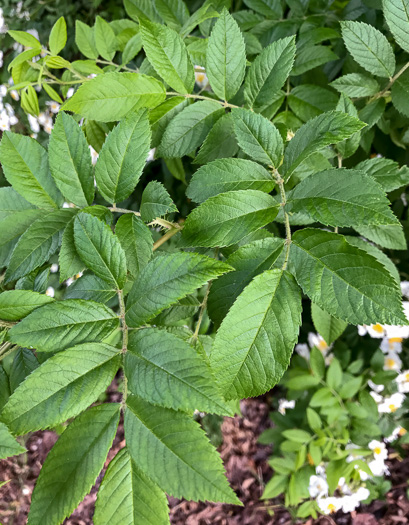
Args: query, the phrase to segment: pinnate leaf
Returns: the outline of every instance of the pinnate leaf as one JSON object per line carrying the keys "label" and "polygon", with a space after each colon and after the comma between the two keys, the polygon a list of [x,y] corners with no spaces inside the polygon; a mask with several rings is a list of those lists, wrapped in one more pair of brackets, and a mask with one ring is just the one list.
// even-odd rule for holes
{"label": "pinnate leaf", "polygon": [[192,253],[175,253],[159,255],[149,262],[145,268],[141,271],[130,292],[127,301],[127,309],[126,320],[128,325],[132,327],[138,327],[151,319],[163,310],[175,303],[180,299],[192,293],[208,281],[231,270],[230,266],[205,256]]}
{"label": "pinnate leaf", "polygon": [[146,223],[158,217],[164,216],[169,213],[176,212],[177,209],[165,187],[158,181],[151,181],[146,186],[142,194],[140,211],[141,209],[141,217]]}
{"label": "pinnate leaf", "polygon": [[124,447],[110,463],[104,477],[98,493],[93,520],[96,525],[138,525],[142,523],[148,525],[169,525],[168,508],[168,502],[166,496],[152,480],[140,470],[129,454],[128,450]]}
{"label": "pinnate leaf", "polygon": [[195,410],[226,415],[233,415],[229,407],[224,403],[208,365],[192,346],[175,335],[157,328],[147,328],[131,333],[129,340],[128,349],[125,359],[125,372],[128,379],[128,386],[131,392],[154,404],[177,410],[181,410],[193,413]]}
{"label": "pinnate leaf", "polygon": [[209,442],[200,426],[187,415],[170,409],[155,406],[135,396],[129,396],[127,400],[127,407],[124,426],[128,450],[135,463],[156,483],[165,491],[175,497],[195,500],[222,501],[226,503],[241,504],[229,486],[223,470],[221,459]]}
{"label": "pinnate leaf", "polygon": [[244,78],[246,63],[246,53],[244,39],[237,23],[227,10],[228,9],[224,9],[214,26],[208,42],[206,53],[206,73],[213,91],[217,96],[223,100],[229,100],[236,94],[240,87]]}
{"label": "pinnate leaf", "polygon": [[293,236],[293,240],[290,251],[289,268],[304,291],[312,301],[333,316],[353,324],[374,324],[378,323],[395,324],[409,324],[402,311],[399,289],[395,281],[382,264],[365,252],[347,243],[344,237],[340,235],[321,230],[307,228],[297,231]]}
{"label": "pinnate leaf", "polygon": [[95,402],[100,394],[104,392],[112,381],[119,367],[120,361],[119,350],[109,345],[101,343],[88,343],[70,348],[53,356],[35,369],[15,391],[9,399],[2,413],[2,419],[14,433],[18,435],[55,426],[78,414]]}
{"label": "pinnate leaf", "polygon": [[82,414],[71,423],[60,437],[48,455],[42,468],[33,492],[31,505],[27,525],[54,525],[63,521],[71,513],[90,490],[103,466],[115,435],[119,421],[119,404],[109,403],[93,407]]}
{"label": "pinnate leaf", "polygon": [[20,454],[26,452],[26,449],[20,445],[10,433],[7,427],[4,423],[0,421],[0,459],[4,459],[8,457]]}
{"label": "pinnate leaf", "polygon": [[405,51],[409,52],[409,4],[408,0],[383,0],[383,10],[386,21],[396,41]]}
{"label": "pinnate leaf", "polygon": [[148,227],[143,223],[141,219],[133,214],[123,214],[117,222],[115,228],[115,232],[125,253],[129,273],[136,278],[140,271],[145,267],[152,255],[153,243],[152,235]]}
{"label": "pinnate leaf", "polygon": [[244,397],[261,395],[272,388],[281,378],[288,366],[293,349],[298,337],[299,327],[301,323],[301,292],[290,272],[275,269],[266,271],[255,277],[239,296],[222,323],[216,335],[210,358],[211,365],[226,399],[240,399]]}
{"label": "pinnate leaf", "polygon": [[29,290],[8,290],[10,291],[5,291],[0,294],[0,319],[11,321],[15,321],[24,318],[35,309],[47,303],[53,302],[52,297]]}
{"label": "pinnate leaf", "polygon": [[64,104],[63,109],[77,113],[89,119],[105,122],[116,121],[126,117],[131,112],[143,107],[150,108],[155,107],[165,99],[165,89],[162,83],[152,77],[143,74],[126,72],[126,73],[111,72],[100,75],[82,84],[72,97]]}
{"label": "pinnate leaf", "polygon": [[222,193],[208,199],[189,214],[182,232],[182,236],[185,246],[201,246],[206,247],[229,246],[239,241],[249,234],[261,228],[274,220],[280,207],[277,202],[272,196],[257,190],[240,190]]}
{"label": "pinnate leaf", "polygon": [[118,124],[108,135],[102,147],[95,169],[95,177],[98,189],[102,196],[110,203],[119,203],[126,199],[133,191],[142,173],[149,151],[151,134],[146,110],[139,110],[138,112],[132,113]]}
{"label": "pinnate leaf", "polygon": [[10,341],[21,346],[33,347],[40,351],[59,351],[77,344],[98,340],[102,340],[113,332],[119,325],[119,320],[113,311],[101,304],[89,301],[71,299],[45,305],[35,310],[19,323],[11,328],[9,332]]}
{"label": "pinnate leaf", "polygon": [[95,217],[86,213],[80,213],[76,218],[74,224],[74,236],[75,246],[78,254],[88,268],[92,270],[95,274],[116,288],[121,289],[125,285],[127,270],[125,253],[118,239],[107,224]]}

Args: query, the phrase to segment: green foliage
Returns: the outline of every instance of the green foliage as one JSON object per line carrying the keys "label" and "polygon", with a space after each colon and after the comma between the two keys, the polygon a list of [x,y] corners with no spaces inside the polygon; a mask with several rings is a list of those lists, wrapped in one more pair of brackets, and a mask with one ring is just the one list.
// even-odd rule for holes
{"label": "green foliage", "polygon": [[[268,429],[282,457],[270,461],[276,473],[264,492],[267,499],[285,492],[285,502],[300,517],[315,516],[319,510],[306,489],[314,468],[325,458],[331,491],[341,476],[356,481],[358,459],[345,469],[345,446],[351,433],[363,446],[367,436],[380,437],[373,400],[366,390],[367,378],[386,383],[391,374],[379,365],[379,350],[355,359],[348,349],[356,334],[347,324],[408,326],[398,286],[399,274],[405,275],[407,217],[405,188],[409,183],[406,150],[409,140],[407,1],[383,0],[383,23],[379,2],[363,2],[356,10],[352,4],[262,0],[193,3],[180,0],[126,0],[113,11],[103,3],[79,20],[59,14],[39,40],[16,24],[4,38],[27,49],[12,51],[7,64],[27,118],[19,132],[43,120],[45,99],[59,117],[39,130],[37,139],[6,129],[0,145],[0,268],[0,428],[2,457],[25,452],[14,436],[48,428],[65,429],[46,460],[33,494],[28,525],[59,525],[94,485],[110,450],[121,412],[125,423],[125,448],[111,461],[100,486],[94,518],[96,524],[169,523],[166,496],[240,504],[224,474],[220,458],[194,417],[195,412],[232,416],[242,397],[263,395],[281,381],[295,399],[304,399],[300,418],[290,422],[276,413],[274,429]],[[306,364],[297,356],[286,374],[299,335],[303,342],[311,322],[319,333]],[[105,403],[103,395],[113,380],[120,381],[121,404]],[[331,344],[341,345],[329,367],[321,350]]]}

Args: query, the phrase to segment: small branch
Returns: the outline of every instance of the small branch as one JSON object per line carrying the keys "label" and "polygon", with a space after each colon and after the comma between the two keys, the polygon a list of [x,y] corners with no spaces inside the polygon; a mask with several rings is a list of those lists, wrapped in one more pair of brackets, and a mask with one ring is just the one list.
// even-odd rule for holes
{"label": "small branch", "polygon": [[272,168],[272,173],[278,185],[280,190],[281,202],[281,206],[283,207],[285,228],[286,230],[286,237],[285,244],[286,248],[285,257],[282,267],[282,270],[285,270],[287,267],[289,257],[291,242],[291,230],[289,220],[289,215],[285,210],[285,206],[287,202],[285,190],[284,185],[284,181],[281,176],[275,168]]}
{"label": "small branch", "polygon": [[5,343],[0,349],[2,351],[0,355],[0,361],[1,361],[6,357],[17,349],[17,347],[11,343]]}
{"label": "small branch", "polygon": [[224,107],[235,108],[241,107],[236,105],[230,104],[224,101],[214,99],[209,97],[193,94],[185,94],[174,92],[166,92],[167,95],[176,96],[182,96],[186,98],[189,98],[203,100],[210,100],[220,104],[220,105]]}
{"label": "small branch", "polygon": [[0,328],[10,328],[17,324],[16,322],[6,321],[0,320]]}
{"label": "small branch", "polygon": [[158,248],[172,237],[182,230],[182,227],[178,226],[179,227],[173,227],[164,235],[157,241],[154,243],[153,247],[153,251],[157,250]]}
{"label": "small branch", "polygon": [[110,211],[120,213],[130,213],[140,216],[140,212],[135,211],[122,208],[117,208],[114,204],[113,206],[108,208]]}
{"label": "small branch", "polygon": [[390,81],[388,84],[383,90],[376,94],[371,98],[369,102],[370,102],[379,98],[383,97],[390,89],[394,83],[409,67],[409,63],[408,61],[391,79],[390,77]]}
{"label": "small branch", "polygon": [[[117,291],[120,310],[120,318],[122,334],[122,347],[121,352],[124,358],[127,351],[128,341],[128,327],[126,323],[125,316],[126,312],[125,308],[125,304],[123,290],[119,290]],[[126,402],[128,394],[128,381],[125,372],[123,373],[124,383],[124,387],[122,400],[121,405],[122,410],[124,411],[126,407]]]}

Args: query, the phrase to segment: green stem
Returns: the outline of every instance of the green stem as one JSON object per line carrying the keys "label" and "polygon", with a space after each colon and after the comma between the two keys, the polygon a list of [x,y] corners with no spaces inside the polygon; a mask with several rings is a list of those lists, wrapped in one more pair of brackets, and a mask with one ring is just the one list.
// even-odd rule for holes
{"label": "green stem", "polygon": [[154,243],[153,247],[153,251],[157,250],[159,247],[180,231],[181,231],[182,227],[178,226],[177,227],[173,227],[164,235],[157,241]]}
{"label": "green stem", "polygon": [[135,211],[122,208],[117,208],[115,204],[113,204],[113,206],[108,208],[110,211],[120,213],[132,213],[138,216],[140,216],[140,212]]}
{"label": "green stem", "polygon": [[373,96],[369,101],[370,102],[383,96],[388,92],[394,83],[409,67],[409,62],[407,62],[394,76],[390,78],[390,82],[388,84],[383,90]]}
{"label": "green stem", "polygon": [[285,258],[282,266],[282,270],[285,270],[287,267],[289,257],[291,242],[292,242],[291,237],[291,231],[288,213],[285,210],[285,206],[287,203],[286,195],[284,185],[284,180],[275,168],[272,168],[272,173],[279,187],[281,199],[281,206],[283,207],[284,217],[284,221],[286,233],[285,248],[286,246]]}
{"label": "green stem", "polygon": [[205,295],[202,303],[199,315],[194,334],[191,338],[191,342],[194,344],[197,341],[200,329],[204,314],[205,310],[206,310],[208,298],[212,282],[213,281],[209,281],[207,287]]}
{"label": "green stem", "polygon": [[[128,327],[126,323],[125,316],[126,312],[125,307],[124,294],[122,289],[117,291],[120,310],[120,318],[122,334],[122,347],[121,352],[124,358],[127,351],[128,343]],[[124,371],[123,376],[124,382],[123,395],[121,405],[123,411],[126,407],[126,402],[128,394],[128,380]]]}
{"label": "green stem", "polygon": [[1,361],[10,354],[15,351],[17,347],[13,345],[10,343],[5,343],[7,344],[2,347],[3,352],[0,355],[0,361]]}

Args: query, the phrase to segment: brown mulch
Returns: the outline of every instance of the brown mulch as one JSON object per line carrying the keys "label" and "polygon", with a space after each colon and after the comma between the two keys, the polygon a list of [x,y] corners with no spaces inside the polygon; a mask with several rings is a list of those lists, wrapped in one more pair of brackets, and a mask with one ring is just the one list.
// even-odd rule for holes
{"label": "brown mulch", "polygon": [[[288,525],[292,523],[288,512],[277,504],[279,500],[272,502],[264,502],[260,500],[264,484],[271,478],[272,472],[266,461],[271,452],[270,447],[260,445],[257,441],[259,434],[272,424],[268,416],[269,409],[264,398],[246,400],[242,402],[242,417],[226,418],[222,426],[223,436],[223,443],[219,449],[224,462],[229,480],[243,503],[243,507],[230,505],[207,503],[197,503],[169,498],[171,525]],[[22,525],[26,523],[31,494],[42,464],[57,438],[56,434],[50,431],[32,433],[26,443],[28,454],[6,460],[0,461],[0,480],[11,479],[11,482],[0,488],[0,521],[2,525]],[[390,464],[392,488],[387,497],[387,501],[374,502],[368,506],[362,506],[357,513],[346,515],[339,513],[332,518],[322,517],[318,520],[304,520],[305,525],[394,525],[409,524],[409,503],[406,497],[407,481],[409,477],[409,458],[402,461],[394,459]],[[91,492],[72,515],[64,523],[68,525],[91,525],[97,490],[103,476],[102,472]],[[122,422],[106,465],[124,444],[123,428]],[[113,391],[110,396],[110,401],[118,401]],[[268,507],[267,503],[275,508]]]}

